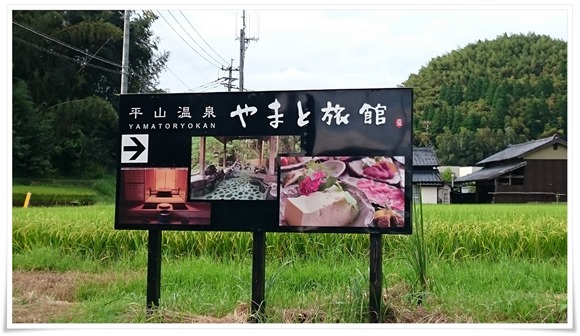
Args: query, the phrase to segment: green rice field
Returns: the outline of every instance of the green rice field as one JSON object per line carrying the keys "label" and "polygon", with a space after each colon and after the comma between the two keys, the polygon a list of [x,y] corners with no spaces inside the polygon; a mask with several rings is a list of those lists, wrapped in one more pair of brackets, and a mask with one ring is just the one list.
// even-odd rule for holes
{"label": "green rice field", "polygon": [[[217,322],[244,322],[247,316],[247,305],[251,297],[252,233],[241,232],[164,231],[162,243],[162,290],[159,310],[153,315],[145,313],[147,253],[147,231],[129,230],[114,230],[114,205],[95,205],[85,207],[13,208],[12,233],[12,270],[16,273],[38,272],[52,276],[64,276],[81,273],[94,280],[80,282],[74,289],[73,308],[65,314],[56,314],[46,322],[102,323],[203,322],[204,318]],[[568,254],[567,205],[563,204],[495,205],[423,205],[424,246],[427,284],[421,306],[417,304],[416,272],[409,261],[416,249],[411,236],[383,235],[383,285],[385,289],[383,322],[414,323],[563,323],[568,322],[567,305]],[[368,288],[369,236],[364,234],[322,234],[266,233],[266,287],[267,317],[264,322],[281,323],[317,322],[326,323],[363,323],[368,321]],[[12,304],[24,305],[17,290]]]}

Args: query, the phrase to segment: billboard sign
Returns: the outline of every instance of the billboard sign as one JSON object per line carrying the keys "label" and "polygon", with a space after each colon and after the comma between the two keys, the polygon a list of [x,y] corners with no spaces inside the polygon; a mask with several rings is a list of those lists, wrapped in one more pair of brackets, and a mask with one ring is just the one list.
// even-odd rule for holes
{"label": "billboard sign", "polygon": [[366,89],[158,94],[121,94],[119,119],[120,139],[115,229],[144,229],[222,231],[383,233],[411,233],[412,103],[412,90],[406,88]]}

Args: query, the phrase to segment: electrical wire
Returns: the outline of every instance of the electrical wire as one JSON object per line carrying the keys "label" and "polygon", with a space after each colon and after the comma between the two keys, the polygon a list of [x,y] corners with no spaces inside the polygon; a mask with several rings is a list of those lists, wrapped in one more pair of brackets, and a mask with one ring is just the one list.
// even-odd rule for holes
{"label": "electrical wire", "polygon": [[221,62],[217,60],[206,51],[189,33],[181,24],[177,18],[175,17],[171,11],[168,11],[168,12],[178,24],[182,29],[190,38],[205,54],[222,66]]}
{"label": "electrical wire", "polygon": [[220,79],[216,79],[216,80],[206,83],[192,89],[190,89],[190,92],[192,92],[200,90],[213,85],[218,84],[219,86],[220,82],[219,84]]}
{"label": "electrical wire", "polygon": [[[82,67],[89,67],[94,68],[111,73],[122,75],[121,71],[109,69],[104,67],[92,64],[89,63],[80,59],[67,56],[46,48],[42,47],[30,42],[24,40],[17,37],[13,37],[14,41],[22,43],[28,46],[64,59],[72,62]],[[140,80],[142,84],[144,84],[146,90],[154,91],[155,89],[150,86],[145,78],[139,75],[130,69],[129,74],[130,75],[134,76]]]}
{"label": "electrical wire", "polygon": [[[207,75],[203,69],[199,67],[195,60],[190,57],[188,57],[188,61],[186,62],[187,64],[192,66],[193,73],[197,74],[201,74],[204,78],[204,79],[209,81],[210,80]],[[187,55],[187,52],[183,50],[179,43],[171,43],[171,48],[173,49],[177,48],[178,51],[183,55]],[[172,57],[173,55],[173,50],[170,52]],[[170,41],[168,42],[172,42],[174,41]]]}
{"label": "electrical wire", "polygon": [[158,13],[169,26],[192,50],[209,63],[219,69],[221,69],[221,65],[219,65],[219,66],[210,61],[202,55],[185,40],[175,29],[161,13],[157,10]]}
{"label": "electrical wire", "polygon": [[198,89],[194,89],[190,92],[202,92],[202,91],[214,88],[220,86],[220,85],[221,84],[216,82],[202,87],[196,88]]}
{"label": "electrical wire", "polygon": [[198,92],[205,92],[211,90],[215,88],[220,87],[220,83],[216,83],[216,84],[210,87],[205,88],[202,90]]}
{"label": "electrical wire", "polygon": [[29,46],[45,52],[62,58],[73,62],[81,66],[86,66],[94,68],[112,73],[118,74],[122,74],[121,71],[114,70],[95,65],[86,62],[82,60],[67,56],[37,45],[21,39],[17,37],[13,37],[14,41],[20,42]]}
{"label": "electrical wire", "polygon": [[187,18],[184,13],[181,10],[179,11],[188,23],[197,34],[208,47],[222,60],[227,64],[228,62],[217,52],[216,52],[195,28]]}
{"label": "electrical wire", "polygon": [[114,66],[122,68],[122,65],[100,57],[92,55],[82,50],[61,41],[46,35],[35,30],[31,28],[14,21],[13,20],[13,24],[17,25],[17,26],[34,33],[49,40],[64,46],[71,49],[100,61],[107,63]]}
{"label": "electrical wire", "polygon": [[[13,24],[49,40],[59,44],[90,57],[89,62],[92,58],[120,68],[124,68],[120,63],[116,63],[95,55],[97,54],[92,54],[73,46],[59,40],[46,35],[31,28],[17,22],[13,21]],[[32,47],[59,57],[67,59],[76,63],[82,65],[113,73],[117,74],[121,74],[122,72],[87,63],[88,61],[84,61],[66,56],[24,40],[16,38],[13,38]],[[136,77],[141,80],[150,91],[151,87],[147,84],[148,80],[137,74],[134,70],[130,69],[128,74]]]}
{"label": "electrical wire", "polygon": [[166,69],[178,79],[187,89],[191,90],[191,88],[182,80],[170,69],[167,67]]}

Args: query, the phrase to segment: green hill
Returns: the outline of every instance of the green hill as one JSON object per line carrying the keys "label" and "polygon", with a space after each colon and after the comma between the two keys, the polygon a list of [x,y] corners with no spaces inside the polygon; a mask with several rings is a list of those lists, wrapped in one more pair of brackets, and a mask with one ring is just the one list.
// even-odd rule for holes
{"label": "green hill", "polygon": [[433,59],[416,74],[411,74],[402,86],[414,88],[414,118],[413,122],[414,144],[418,146],[434,146],[442,165],[472,165],[509,145],[556,134],[565,137],[567,132],[567,42],[546,36],[531,34],[503,35],[493,40],[478,41]]}

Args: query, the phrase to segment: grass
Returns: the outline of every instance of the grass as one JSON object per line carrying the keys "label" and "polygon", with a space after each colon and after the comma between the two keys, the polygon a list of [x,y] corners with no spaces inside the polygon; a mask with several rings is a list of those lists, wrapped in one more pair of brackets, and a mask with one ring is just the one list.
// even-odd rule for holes
{"label": "grass", "polygon": [[564,321],[566,316],[556,308],[549,314],[544,314],[549,306],[555,308],[566,301],[567,272],[565,262],[538,262],[520,261],[507,259],[498,262],[480,261],[450,262],[438,262],[433,269],[432,294],[436,303],[441,302],[443,310],[453,313],[469,312],[474,323],[492,323],[496,322],[511,323],[555,323]]}
{"label": "grass", "polygon": [[[566,312],[560,308],[566,303],[566,285],[567,277],[565,261],[546,262],[507,259],[497,262],[478,260],[461,261],[437,260],[432,265],[430,275],[432,281],[428,300],[423,305],[426,312],[444,314],[448,322],[499,323],[561,323],[566,321]],[[357,259],[336,257],[323,259],[281,259],[269,256],[266,262],[266,311],[268,323],[279,323],[304,317],[305,313],[311,321],[325,322],[358,323],[367,321],[368,297],[368,261],[363,258]],[[96,280],[82,281],[74,289],[75,313],[64,317],[57,317],[51,322],[103,323],[139,323],[147,321],[149,317],[145,314],[146,274],[146,250],[114,262],[91,260],[82,255],[70,255],[63,259],[57,248],[44,248],[14,255],[14,270],[52,270],[60,272],[71,271],[93,274]],[[196,316],[226,317],[244,303],[248,304],[251,297],[251,259],[217,261],[212,258],[183,257],[174,259],[164,254],[162,266],[161,296],[159,309],[165,322],[186,321]],[[388,259],[383,262],[384,288],[409,287],[405,273],[412,271],[406,262],[400,259]],[[385,305],[395,309],[415,309],[406,290],[393,295],[385,295]]]}
{"label": "grass", "polygon": [[[457,261],[474,258],[496,260],[509,257],[543,261],[555,258],[565,258],[567,254],[567,205],[538,205],[519,206],[479,205],[424,206],[425,249],[429,251],[431,258],[451,259]],[[114,205],[97,205],[88,207],[30,208],[13,208],[12,234],[13,250],[19,252],[38,246],[58,246],[67,251],[81,251],[96,258],[116,258],[135,251],[147,243],[147,232],[142,230],[114,230]],[[369,246],[368,236],[360,234],[315,234],[269,233],[267,237],[267,253],[282,258],[290,257],[309,258],[316,256],[321,258],[336,254],[348,257],[357,257],[362,253],[367,253]],[[212,257],[218,259],[229,259],[251,256],[252,240],[251,233],[239,232],[163,232],[164,250],[175,256],[187,255]],[[409,244],[410,236],[389,236],[383,240],[385,258],[400,257]],[[453,211],[467,216],[464,220],[461,216],[452,215]]]}
{"label": "grass", "polygon": [[430,255],[425,242],[425,232],[424,228],[425,224],[424,218],[423,207],[421,196],[419,196],[419,203],[413,203],[413,227],[415,234],[412,234],[407,245],[407,259],[413,270],[413,275],[411,279],[412,290],[415,294],[418,305],[421,305],[425,299],[429,284],[428,274],[429,262],[429,255]]}
{"label": "grass", "polygon": [[[82,274],[81,279],[70,290],[74,293],[73,308],[66,314],[55,314],[51,322],[113,323],[168,322],[199,322],[209,318],[238,322],[243,321],[251,295],[251,233],[233,232],[163,232],[161,299],[158,314],[149,317],[145,312],[147,253],[147,231],[114,230],[114,205],[105,204],[85,207],[31,208],[12,208],[13,271],[53,272],[60,276]],[[567,205],[529,205],[423,205],[424,250],[429,251],[427,299],[419,310],[412,296],[416,272],[410,265],[406,254],[411,243],[410,236],[383,236],[385,307],[385,320],[401,322],[428,321],[490,323],[562,323],[567,321]],[[359,323],[368,321],[369,261],[369,235],[268,233],[266,237],[266,322],[322,322]]]}

